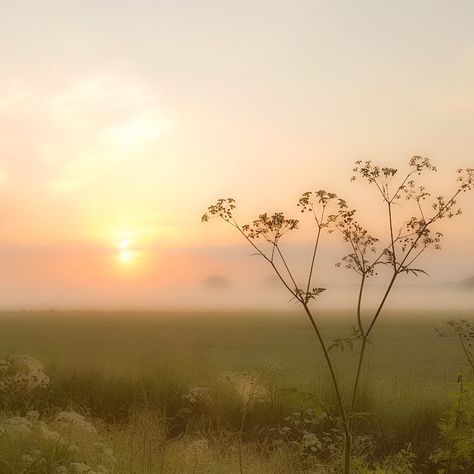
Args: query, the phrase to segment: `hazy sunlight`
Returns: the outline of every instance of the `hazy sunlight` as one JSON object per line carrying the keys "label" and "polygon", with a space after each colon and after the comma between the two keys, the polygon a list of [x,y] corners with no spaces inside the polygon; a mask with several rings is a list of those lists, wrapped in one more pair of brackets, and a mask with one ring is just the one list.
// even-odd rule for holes
{"label": "hazy sunlight", "polygon": [[128,241],[124,240],[120,242],[118,250],[118,257],[121,264],[130,264],[134,262],[136,258],[137,254],[137,252],[130,247],[131,243]]}

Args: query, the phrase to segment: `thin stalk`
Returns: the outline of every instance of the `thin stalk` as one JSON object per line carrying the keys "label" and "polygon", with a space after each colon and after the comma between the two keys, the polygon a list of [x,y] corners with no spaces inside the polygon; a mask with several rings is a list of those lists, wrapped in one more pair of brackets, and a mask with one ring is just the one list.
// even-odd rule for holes
{"label": "thin stalk", "polygon": [[351,470],[352,437],[347,417],[339,386],[335,373],[335,371],[326,346],[318,327],[311,312],[306,303],[302,302],[303,307],[316,334],[330,373],[331,379],[336,396],[337,403],[341,418],[345,437],[345,451],[344,470],[345,474],[350,474]]}
{"label": "thin stalk", "polygon": [[386,291],[378,308],[366,332],[366,337],[368,337],[374,326],[381,312],[390,293],[397,277],[399,273],[398,272],[394,273],[391,279]]}
{"label": "thin stalk", "polygon": [[24,474],[28,472],[34,467],[42,460],[51,452],[56,448],[58,443],[57,442],[44,452],[22,471],[21,474]]}
{"label": "thin stalk", "polygon": [[[350,412],[349,413],[352,421],[352,415],[354,411],[357,399],[358,392],[360,384],[360,378],[362,370],[366,348],[368,341],[368,337],[374,326],[376,321],[382,310],[389,295],[398,274],[398,272],[393,274],[393,276],[372,321],[364,335],[362,343],[357,367],[356,378],[354,383],[352,395]],[[350,426],[352,427],[352,422]]]}
{"label": "thin stalk", "polygon": [[[353,412],[354,412],[358,394],[363,363],[369,335],[372,330],[377,319],[384,306],[387,299],[398,275],[395,254],[395,244],[393,230],[393,219],[391,209],[391,201],[387,202],[388,208],[388,213],[390,232],[390,238],[392,253],[393,266],[394,270],[393,275],[380,304],[366,332],[362,332],[362,341],[354,384],[352,394],[350,412],[350,426],[352,429]],[[362,328],[360,308],[364,288],[365,276],[364,272],[362,279],[359,294],[357,313],[360,328]]]}
{"label": "thin stalk", "polygon": [[391,206],[393,205],[389,201],[388,206],[389,223],[390,229],[390,236],[391,246],[393,265],[394,271],[396,271],[396,264],[395,245],[393,227],[393,222]]}
{"label": "thin stalk", "polygon": [[366,336],[365,335],[363,326],[362,321],[361,309],[364,286],[366,277],[366,273],[363,273],[360,286],[359,291],[357,306],[357,317],[359,329],[362,337]]}
{"label": "thin stalk", "polygon": [[244,406],[243,413],[240,426],[239,433],[238,444],[239,466],[240,474],[244,473],[243,467],[242,454],[242,440],[244,428],[247,412],[247,402]]}
{"label": "thin stalk", "polygon": [[313,271],[317,252],[319,245],[319,243],[321,232],[322,227],[321,227],[324,217],[325,208],[323,207],[321,215],[321,219],[318,221],[315,214],[315,216],[314,216],[317,224],[318,230],[314,245],[310,268],[307,285],[306,292],[307,296],[310,290]]}
{"label": "thin stalk", "polygon": [[357,316],[359,328],[362,338],[362,344],[359,358],[359,362],[357,368],[356,377],[354,383],[353,391],[351,400],[349,426],[352,430],[353,421],[353,417],[352,417],[355,407],[356,400],[361,373],[362,367],[362,361],[364,356],[365,350],[367,343],[367,337],[364,331],[362,323],[361,310],[361,306],[366,276],[365,272],[362,276],[359,292],[357,307]]}
{"label": "thin stalk", "polygon": [[[432,218],[429,222],[425,224],[402,261],[397,267],[394,258],[394,272],[392,277],[382,299],[370,324],[363,338],[363,341],[359,355],[359,359],[357,369],[356,378],[354,383],[350,415],[352,415],[355,408],[356,401],[360,383],[360,376],[364,359],[368,338],[383,308],[397,278],[406,261],[413,250],[416,246],[424,231],[436,218]],[[390,222],[391,220],[391,212],[390,215]],[[394,242],[392,237],[392,242]]]}
{"label": "thin stalk", "polygon": [[296,290],[298,287],[298,286],[296,282],[282,253],[278,245],[276,243],[275,246],[280,257],[289,276]]}
{"label": "thin stalk", "polygon": [[238,224],[234,222],[229,225],[233,225],[258,253],[261,256],[271,265],[281,282],[294,297],[297,297],[296,293],[294,292],[283,277],[273,261],[273,253],[276,246],[275,244],[272,251],[272,256],[271,260],[242,230]]}

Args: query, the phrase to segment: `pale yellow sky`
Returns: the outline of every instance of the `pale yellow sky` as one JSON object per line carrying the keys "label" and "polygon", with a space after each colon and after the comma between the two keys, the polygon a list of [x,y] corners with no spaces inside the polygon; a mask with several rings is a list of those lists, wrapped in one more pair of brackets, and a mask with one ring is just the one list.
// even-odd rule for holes
{"label": "pale yellow sky", "polygon": [[[159,306],[159,291],[184,284],[199,286],[203,279],[216,274],[243,280],[243,269],[261,265],[253,261],[242,264],[232,247],[240,242],[223,226],[199,223],[204,208],[218,197],[232,195],[241,200],[244,220],[261,210],[290,209],[304,190],[324,188],[340,193],[359,205],[369,220],[373,216],[366,187],[347,183],[354,160],[370,159],[401,167],[414,153],[432,157],[443,176],[436,182],[443,190],[456,167],[474,167],[472,130],[474,122],[474,4],[469,1],[360,1],[253,1],[233,2],[211,1],[0,1],[1,32],[0,95],[0,207],[2,217],[0,282],[7,304],[55,304],[55,295],[62,294],[58,301],[79,305],[112,300],[115,291],[131,291],[128,304],[143,300]],[[471,195],[465,202],[466,214],[456,222],[439,263],[432,263],[437,280],[470,276],[474,253],[471,236],[474,200]],[[134,262],[120,262],[120,245],[135,251]],[[229,258],[217,251],[220,246],[228,246]]]}

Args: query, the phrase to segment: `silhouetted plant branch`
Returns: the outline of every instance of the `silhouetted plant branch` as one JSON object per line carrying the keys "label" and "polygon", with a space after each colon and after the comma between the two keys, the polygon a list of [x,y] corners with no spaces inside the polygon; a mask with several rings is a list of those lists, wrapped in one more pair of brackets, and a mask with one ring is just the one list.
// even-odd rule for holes
{"label": "silhouetted plant branch", "polygon": [[445,328],[438,326],[434,329],[440,337],[452,337],[458,339],[466,360],[470,366],[473,376],[474,374],[474,356],[471,349],[473,338],[474,340],[474,327],[471,322],[465,319],[459,319],[457,320],[451,320],[447,322],[447,327]]}
{"label": "silhouetted plant branch", "polygon": [[[448,219],[460,214],[461,210],[457,206],[457,198],[461,194],[474,188],[474,169],[457,170],[457,188],[450,197],[437,196],[433,198],[424,186],[418,185],[417,178],[428,171],[437,171],[428,159],[416,156],[410,160],[407,173],[396,183],[397,169],[375,165],[370,162],[356,162],[352,181],[360,178],[375,186],[387,210],[388,238],[386,245],[381,245],[380,239],[371,235],[356,219],[356,211],[349,208],[346,202],[332,193],[321,190],[303,193],[297,205],[303,214],[310,214],[315,222],[316,229],[306,284],[300,287],[280,246],[280,241],[284,235],[298,228],[299,220],[284,217],[284,213],[261,214],[251,224],[241,225],[234,218],[235,200],[231,198],[219,199],[216,204],[210,206],[202,218],[205,223],[212,217],[218,217],[235,228],[255,250],[271,267],[294,300],[301,304],[316,335],[328,368],[335,394],[345,439],[344,473],[351,473],[352,433],[361,375],[367,346],[370,342],[369,337],[400,274],[426,275],[425,270],[412,266],[428,248],[440,249],[441,233],[432,231],[433,225],[444,218]],[[348,337],[335,339],[329,346],[325,341],[310,305],[326,288],[312,287],[316,264],[316,260],[324,229],[329,233],[338,231],[351,251],[336,265],[354,271],[360,279],[356,312],[357,326]],[[361,340],[356,371],[349,408],[345,406],[330,352],[333,348],[353,347],[357,340]],[[379,304],[365,326],[362,309],[367,280],[377,275],[379,266],[385,266],[391,269],[391,275]],[[403,197],[408,201],[414,201],[418,215],[409,217],[396,231],[395,218],[395,208],[401,208],[399,202]],[[431,199],[431,216],[425,204]],[[265,251],[264,245],[270,246],[270,250]]]}

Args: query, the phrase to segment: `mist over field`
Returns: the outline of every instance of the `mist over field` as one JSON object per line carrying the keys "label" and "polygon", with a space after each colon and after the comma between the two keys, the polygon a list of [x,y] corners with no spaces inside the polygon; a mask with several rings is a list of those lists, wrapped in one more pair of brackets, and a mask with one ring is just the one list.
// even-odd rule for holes
{"label": "mist over field", "polygon": [[[257,310],[283,312],[291,312],[300,310],[284,290],[264,287],[257,288],[233,285],[216,288],[187,288],[185,292],[178,290],[157,291],[145,296],[127,292],[105,294],[86,291],[79,294],[75,292],[50,295],[42,291],[29,296],[9,294],[2,297],[2,310],[73,310],[138,311],[142,310],[156,312],[159,319],[159,311],[175,310],[198,311],[236,311],[243,310],[252,311]],[[456,288],[442,285],[402,286],[395,288],[387,305],[388,310],[400,310],[402,318],[412,310],[445,310],[454,317],[460,312],[472,311],[474,304],[474,293],[472,289]],[[319,298],[315,311],[342,310],[354,309],[357,299],[357,286],[352,285],[330,286]],[[366,309],[373,310],[380,301],[381,293],[384,288],[375,286],[367,288],[364,300]]]}
{"label": "mist over field", "polygon": [[[259,285],[251,285],[244,282],[233,283],[222,277],[215,277],[210,280],[217,283],[209,284],[209,280],[205,280],[205,284],[180,288],[173,287],[153,290],[129,288],[125,290],[121,288],[98,291],[87,289],[82,291],[72,290],[60,290],[33,289],[28,292],[9,292],[3,295],[0,310],[107,310],[111,311],[130,310],[141,311],[194,310],[199,312],[207,310],[233,311],[252,310],[294,311],[298,308],[284,289],[279,288],[277,282],[263,282]],[[459,311],[472,311],[474,306],[474,289],[447,284],[419,284],[417,285],[400,285],[395,288],[387,305],[387,309],[404,311],[417,310],[451,310],[454,314]],[[318,299],[317,307],[321,310],[346,310],[354,307],[357,301],[358,286],[350,283],[342,285],[328,285],[327,289]],[[384,286],[367,286],[364,302],[367,308],[374,309],[379,302]]]}
{"label": "mist over field", "polygon": [[[101,247],[73,249],[69,247],[29,249],[21,246],[0,250],[0,257],[4,264],[0,269],[0,309],[19,310],[75,309],[84,310],[104,309],[159,310],[250,310],[261,309],[291,311],[296,305],[266,262],[253,254],[250,245],[204,246],[189,249],[164,249],[159,247],[143,249],[134,262],[112,272],[109,266],[115,266],[120,251]],[[419,262],[419,266],[427,271],[426,275],[401,275],[387,304],[394,309],[468,309],[474,306],[474,292],[472,283],[466,284],[474,271],[469,251],[465,256],[456,245],[456,240],[450,237],[442,251],[431,251]],[[334,266],[348,252],[346,247],[326,237],[324,250],[318,258],[316,284],[327,289],[317,298],[317,308],[338,310],[354,307],[358,291],[358,282],[354,275],[346,269]],[[299,282],[303,283],[308,270],[308,258],[311,253],[311,245],[292,241],[284,246]],[[364,299],[366,305],[372,307],[390,276],[388,272],[383,270],[367,282],[367,293]],[[81,267],[82,261],[92,261],[92,272]]]}

